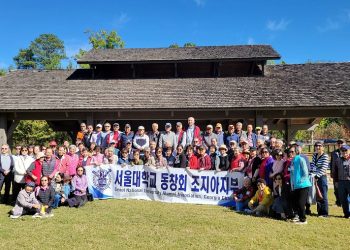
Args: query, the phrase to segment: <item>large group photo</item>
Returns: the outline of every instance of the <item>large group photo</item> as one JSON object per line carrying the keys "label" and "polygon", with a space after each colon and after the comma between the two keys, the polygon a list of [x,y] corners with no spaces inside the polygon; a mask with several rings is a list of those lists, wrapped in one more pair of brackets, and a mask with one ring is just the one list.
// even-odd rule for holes
{"label": "large group photo", "polygon": [[348,48],[350,17],[350,5],[345,0],[336,3],[319,2],[316,10],[314,4],[302,1],[237,3],[231,1],[195,0],[167,2],[162,1],[97,3],[78,1],[49,4],[41,0],[34,2],[4,1],[2,15],[4,36],[0,43],[0,248],[5,249],[236,249],[348,249],[350,230],[350,56]]}

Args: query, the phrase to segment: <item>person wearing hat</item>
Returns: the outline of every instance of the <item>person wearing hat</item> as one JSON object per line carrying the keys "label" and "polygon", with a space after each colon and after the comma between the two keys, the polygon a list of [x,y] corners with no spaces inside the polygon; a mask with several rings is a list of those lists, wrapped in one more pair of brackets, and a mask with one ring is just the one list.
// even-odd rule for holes
{"label": "person wearing hat", "polygon": [[142,151],[147,147],[149,147],[149,137],[145,134],[145,130],[144,126],[140,126],[139,125],[138,130],[137,134],[134,137],[133,142],[133,146],[137,149],[141,151]]}
{"label": "person wearing hat", "polygon": [[210,123],[208,126],[207,124],[206,130],[203,136],[203,145],[205,148],[207,152],[209,152],[209,148],[211,145],[211,141],[214,137],[215,138],[217,142],[217,139],[218,141],[217,136],[214,132],[213,134],[213,127]]}
{"label": "person wearing hat", "polygon": [[39,152],[36,157],[36,159],[30,166],[27,170],[27,174],[25,178],[25,182],[27,183],[30,182],[34,182],[37,186],[40,185],[40,180],[42,173],[42,168],[45,157],[45,155],[43,152]]}
{"label": "person wearing hat", "polygon": [[343,211],[345,219],[350,217],[349,204],[348,198],[350,195],[350,146],[345,144],[340,147],[341,156],[336,159],[332,173],[332,177],[336,186],[337,185],[339,198]]}
{"label": "person wearing hat", "polygon": [[25,188],[20,191],[17,197],[15,206],[14,207],[11,211],[12,215],[10,215],[10,218],[16,219],[26,214],[34,214],[39,213],[40,209],[40,204],[38,200],[36,199],[34,191],[35,186],[35,182],[29,182],[25,184]]}
{"label": "person wearing hat", "polygon": [[260,139],[264,141],[264,139],[262,135],[261,134],[262,128],[259,126],[258,125],[255,129],[256,135],[257,135],[257,139]]}
{"label": "person wearing hat", "polygon": [[176,125],[176,131],[175,136],[176,144],[175,148],[177,148],[178,145],[182,145],[183,148],[187,147],[186,146],[186,131],[184,131],[183,126],[181,122],[177,122]]}
{"label": "person wearing hat", "polygon": [[96,144],[97,146],[101,146],[102,142],[102,125],[97,123],[96,128],[92,135],[91,142],[97,143]]}
{"label": "person wearing hat", "polygon": [[124,131],[121,135],[121,149],[125,148],[127,145],[128,140],[130,143],[133,139],[134,137],[134,133],[135,132],[131,131],[131,125],[129,124],[125,124]]}
{"label": "person wearing hat", "polygon": [[230,147],[230,143],[231,141],[235,141],[238,145],[239,141],[239,137],[238,135],[234,133],[235,129],[234,125],[233,124],[229,124],[231,125],[228,125],[228,129],[226,134],[225,132],[224,138],[224,142],[229,149]]}
{"label": "person wearing hat", "polygon": [[315,179],[322,195],[323,199],[319,201],[317,201],[317,207],[318,215],[322,217],[328,217],[328,190],[327,171],[329,164],[329,159],[328,154],[324,152],[324,147],[322,143],[317,141],[314,145],[315,152],[312,157],[311,166],[312,169],[314,169],[315,177]]}
{"label": "person wearing hat", "polygon": [[225,171],[229,170],[230,166],[229,158],[227,152],[228,150],[225,144],[222,144],[219,148],[219,153],[220,151],[219,158],[219,166],[217,170],[218,171]]}
{"label": "person wearing hat", "polygon": [[198,157],[198,168],[196,169],[203,170],[210,170],[211,168],[211,160],[210,156],[206,154],[206,150],[204,146],[200,146],[198,149],[199,156]]}
{"label": "person wearing hat", "polygon": [[111,124],[109,122],[105,122],[107,123],[104,123],[104,130],[105,131],[101,132],[101,145],[100,145],[103,149],[107,147],[108,147],[107,139],[109,135],[112,131],[111,130]]}
{"label": "person wearing hat", "polygon": [[165,126],[165,132],[162,134],[161,135],[159,141],[159,147],[163,149],[164,152],[168,147],[170,147],[174,150],[177,143],[176,140],[175,132],[171,131],[172,127],[171,123],[166,123]]}
{"label": "person wearing hat", "polygon": [[[336,143],[336,149],[331,153],[330,168],[331,172],[331,176],[333,176],[333,172],[335,167],[335,163],[337,160],[337,159],[341,157],[341,148],[345,143],[346,142],[342,139],[338,139]],[[336,200],[336,204],[337,206],[341,206],[340,200],[338,194],[338,186],[336,182],[334,181],[333,180],[334,189],[334,193]]]}
{"label": "person wearing hat", "polygon": [[215,131],[214,132],[217,136],[218,145],[220,145],[224,144],[224,134],[223,130],[222,125],[221,123],[217,123],[215,127]]}

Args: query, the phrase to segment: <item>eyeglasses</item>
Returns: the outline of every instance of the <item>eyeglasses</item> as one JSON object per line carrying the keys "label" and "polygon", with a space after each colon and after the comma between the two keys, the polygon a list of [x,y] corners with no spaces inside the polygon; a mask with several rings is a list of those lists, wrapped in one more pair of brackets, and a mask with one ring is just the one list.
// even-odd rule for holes
{"label": "eyeglasses", "polygon": [[274,180],[283,180],[281,178],[277,178]]}
{"label": "eyeglasses", "polygon": [[29,151],[27,149],[23,149],[20,151]]}
{"label": "eyeglasses", "polygon": [[105,128],[110,127],[112,126],[104,126]]}
{"label": "eyeglasses", "polygon": [[322,145],[315,145],[315,147],[322,147]]}
{"label": "eyeglasses", "polygon": [[295,153],[295,151],[289,151],[289,153]]}
{"label": "eyeglasses", "polygon": [[270,153],[267,151],[263,151],[261,152],[265,154],[266,153]]}

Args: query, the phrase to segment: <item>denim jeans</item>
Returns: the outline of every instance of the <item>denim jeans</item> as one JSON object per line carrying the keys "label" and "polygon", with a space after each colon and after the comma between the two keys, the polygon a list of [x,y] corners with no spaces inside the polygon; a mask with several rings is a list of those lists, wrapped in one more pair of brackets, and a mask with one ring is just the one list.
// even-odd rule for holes
{"label": "denim jeans", "polygon": [[318,201],[317,203],[317,207],[318,215],[324,216],[328,216],[328,190],[327,177],[326,175],[322,175],[317,181],[318,186],[323,197],[322,201]]}
{"label": "denim jeans", "polygon": [[54,200],[54,204],[52,206],[53,208],[57,208],[60,203],[61,197],[61,195],[59,194],[55,194]]}
{"label": "denim jeans", "polygon": [[348,200],[350,193],[350,181],[345,181],[342,180],[338,182],[338,188],[340,201],[342,206],[344,215],[345,217],[349,217],[350,216],[349,209],[349,200]]}
{"label": "denim jeans", "polygon": [[241,212],[248,208],[249,199],[248,199],[245,201],[236,202],[236,210],[237,212]]}

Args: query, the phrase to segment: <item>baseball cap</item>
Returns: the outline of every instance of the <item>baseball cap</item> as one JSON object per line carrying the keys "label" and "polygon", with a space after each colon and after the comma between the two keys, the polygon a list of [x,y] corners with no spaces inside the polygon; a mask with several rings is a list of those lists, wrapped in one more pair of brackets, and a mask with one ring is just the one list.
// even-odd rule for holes
{"label": "baseball cap", "polygon": [[115,123],[114,122],[113,127],[115,126],[119,126],[119,123]]}
{"label": "baseball cap", "polygon": [[139,125],[138,130],[145,130],[144,126],[140,126]]}
{"label": "baseball cap", "polygon": [[349,150],[350,148],[350,146],[348,145],[344,145],[339,149],[346,151],[344,150]]}
{"label": "baseball cap", "polygon": [[102,125],[101,124],[97,124],[96,127],[97,128],[102,128]]}
{"label": "baseball cap", "polygon": [[165,126],[167,128],[172,127],[171,123],[166,123]]}

